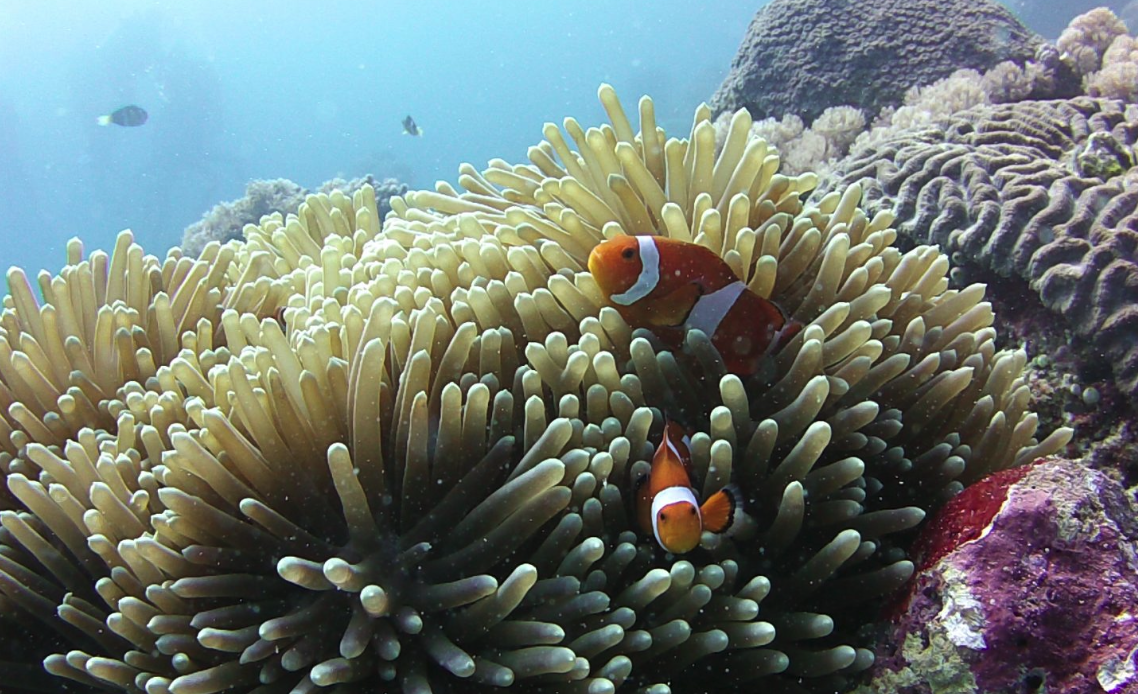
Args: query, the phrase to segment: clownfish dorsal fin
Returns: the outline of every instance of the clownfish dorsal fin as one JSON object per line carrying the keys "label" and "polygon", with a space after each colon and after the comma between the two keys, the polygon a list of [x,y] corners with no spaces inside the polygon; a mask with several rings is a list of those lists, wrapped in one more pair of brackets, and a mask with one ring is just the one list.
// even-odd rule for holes
{"label": "clownfish dorsal fin", "polygon": [[690,452],[690,438],[683,426],[674,420],[666,418],[663,442],[682,466],[688,477],[689,485],[692,472],[692,464]]}
{"label": "clownfish dorsal fin", "polygon": [[700,512],[702,517],[703,529],[713,533],[726,533],[736,526],[742,513],[743,504],[741,491],[737,485],[733,484],[728,485],[710,496],[700,507]]}

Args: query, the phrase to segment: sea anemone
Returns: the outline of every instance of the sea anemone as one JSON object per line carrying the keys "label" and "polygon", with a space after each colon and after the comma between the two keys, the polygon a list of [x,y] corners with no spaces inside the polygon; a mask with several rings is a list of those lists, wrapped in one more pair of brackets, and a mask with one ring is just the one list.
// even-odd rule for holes
{"label": "sea anemone", "polygon": [[[749,139],[750,117],[740,110],[717,157],[709,108],[698,108],[689,139],[667,139],[645,97],[636,133],[610,86],[599,91],[611,124],[586,130],[569,118],[562,131],[550,123],[524,166],[493,160],[485,171],[460,168],[461,193],[446,184],[395,199],[382,229],[373,190],[310,196],[295,215],[245,228],[245,241],[208,246],[199,262],[145,258],[125,239],[129,263],[96,274],[117,287],[128,268],[149,268],[147,284],[127,283],[125,338],[86,342],[132,355],[168,339],[146,367],[109,374],[91,405],[101,417],[36,430],[17,416],[4,467],[19,510],[4,513],[37,530],[0,536],[0,591],[20,613],[71,625],[69,651],[44,660],[49,672],[96,686],[155,694],[206,694],[238,687],[243,691],[465,691],[474,686],[599,693],[622,687],[726,689],[764,676],[841,677],[871,664],[841,611],[893,590],[913,572],[896,537],[922,521],[924,510],[985,473],[1055,451],[1071,436],[1063,429],[1037,442],[1019,351],[997,351],[983,286],[948,290],[948,259],[932,246],[899,252],[887,212],[866,218],[857,185],[803,208],[815,177],[778,175],[779,157],[761,139]],[[727,372],[707,337],[695,331],[675,354],[623,322],[584,267],[594,244],[618,234],[665,234],[717,251],[754,292],[777,301],[805,326],[762,377],[745,382]],[[749,516],[733,538],[704,534],[702,547],[684,558],[669,556],[632,528],[632,488],[647,468],[665,414],[681,416],[698,430],[691,440],[698,489],[709,494],[733,479],[743,487]],[[64,294],[46,294],[42,307],[16,284],[0,325],[9,348],[0,370],[9,403],[33,402],[40,423],[62,409],[64,365],[39,380],[7,366],[47,356],[58,333],[38,327]],[[230,258],[193,312],[184,308],[171,334],[155,297],[209,257]],[[92,263],[73,253],[62,277]]]}

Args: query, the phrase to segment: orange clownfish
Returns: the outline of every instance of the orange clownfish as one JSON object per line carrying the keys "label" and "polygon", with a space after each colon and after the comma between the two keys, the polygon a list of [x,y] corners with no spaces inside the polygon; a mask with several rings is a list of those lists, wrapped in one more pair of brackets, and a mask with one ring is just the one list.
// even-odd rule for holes
{"label": "orange clownfish", "polygon": [[742,510],[742,498],[737,485],[730,484],[712,495],[700,505],[691,484],[691,464],[690,453],[683,430],[675,422],[666,422],[662,441],[654,455],[649,474],[639,480],[636,503],[638,522],[645,535],[652,534],[663,549],[674,554],[683,554],[691,551],[699,544],[702,530],[723,534],[734,527]]}
{"label": "orange clownfish", "polygon": [[722,356],[729,372],[744,377],[755,373],[765,354],[780,347],[802,327],[789,319],[778,305],[755,294],[734,273],[722,258],[703,246],[664,237],[646,236],[619,236],[601,243],[592,250],[588,262],[589,269],[606,297],[633,328],[647,328],[672,349],[681,347],[686,330],[699,329],[706,334]]}

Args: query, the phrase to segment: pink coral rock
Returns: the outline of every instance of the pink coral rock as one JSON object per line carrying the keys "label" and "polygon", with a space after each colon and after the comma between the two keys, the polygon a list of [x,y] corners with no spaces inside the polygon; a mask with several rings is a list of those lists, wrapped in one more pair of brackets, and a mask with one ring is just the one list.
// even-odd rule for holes
{"label": "pink coral rock", "polygon": [[895,606],[892,630],[879,649],[876,671],[859,692],[945,693],[986,692],[1108,693],[1138,692],[1138,510],[1115,480],[1076,461],[1049,459],[1028,467],[1007,471],[966,489],[928,523],[915,549],[924,555],[907,595]]}

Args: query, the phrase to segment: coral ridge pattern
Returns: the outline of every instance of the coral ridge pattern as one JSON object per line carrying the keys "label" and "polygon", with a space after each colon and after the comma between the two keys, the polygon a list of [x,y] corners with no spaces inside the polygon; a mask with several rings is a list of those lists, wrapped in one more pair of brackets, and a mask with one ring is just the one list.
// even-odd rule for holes
{"label": "coral ridge pattern", "polygon": [[1076,333],[1093,342],[1111,364],[1119,387],[1133,398],[1138,392],[1138,249],[1138,178],[1134,147],[1138,139],[1138,106],[1113,100],[1081,97],[1075,99],[975,107],[921,128],[901,132],[878,143],[856,150],[838,166],[831,184],[838,188],[856,183],[864,188],[866,209],[894,211],[899,232],[919,243],[935,243],[956,256],[1002,275],[1026,279],[1047,307],[1063,315]]}

